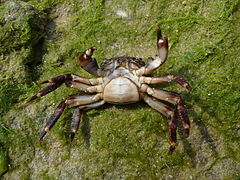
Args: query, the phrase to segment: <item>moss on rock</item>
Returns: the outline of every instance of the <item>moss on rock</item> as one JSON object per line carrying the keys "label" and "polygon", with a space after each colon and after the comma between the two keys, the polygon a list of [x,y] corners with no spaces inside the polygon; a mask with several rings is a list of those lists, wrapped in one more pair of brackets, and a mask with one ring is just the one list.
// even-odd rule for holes
{"label": "moss on rock", "polygon": [[31,6],[25,2],[19,1],[9,1],[0,6],[1,11],[0,18],[1,31],[0,34],[0,44],[1,42],[0,54],[5,54],[14,51],[16,51],[24,47],[26,48],[35,45],[43,35],[43,31],[44,27],[42,15]]}
{"label": "moss on rock", "polygon": [[44,36],[44,16],[35,9],[30,5],[24,2],[20,1],[8,1],[0,5],[0,24],[1,28],[0,35],[0,55],[0,68],[1,72],[0,79],[0,87],[1,91],[0,96],[0,102],[3,108],[1,108],[0,112],[4,113],[9,110],[9,108],[19,100],[19,96],[21,96],[25,91],[27,83],[30,83],[37,75],[37,71],[35,66],[38,65],[40,60],[38,56],[41,43],[40,39]]}
{"label": "moss on rock", "polygon": [[[28,0],[27,2],[13,1],[2,3],[1,25],[6,28],[11,26],[6,21],[7,13],[12,12],[9,23],[16,23],[13,30],[0,35],[2,39],[7,39],[2,50],[1,63],[1,110],[0,141],[4,148],[0,161],[5,165],[10,163],[9,170],[1,178],[6,179],[57,179],[234,179],[238,179],[240,170],[239,99],[239,50],[240,42],[239,37],[240,0],[206,1],[169,1],[165,0],[139,1],[115,0],[111,1],[95,0],[91,1],[66,0],[46,0],[40,1]],[[121,106],[107,105],[98,109],[92,110],[83,115],[81,125],[74,141],[69,144],[69,122],[73,110],[67,109],[42,143],[37,141],[39,133],[59,102],[73,93],[78,92],[63,86],[41,99],[26,105],[22,101],[35,93],[41,88],[37,86],[37,82],[64,73],[74,73],[87,77],[92,77],[77,66],[75,60],[79,53],[92,46],[97,46],[98,50],[94,55],[100,64],[101,59],[124,55],[146,58],[156,53],[155,41],[156,37],[155,29],[160,24],[164,34],[169,34],[169,57],[167,62],[160,68],[154,72],[152,76],[159,76],[167,74],[174,74],[182,76],[192,85],[193,91],[189,93],[173,83],[157,87],[173,91],[180,92],[188,107],[191,121],[191,136],[187,139],[183,139],[181,126],[178,132],[178,147],[172,156],[167,155],[169,144],[167,132],[167,120],[143,103]],[[48,21],[43,23],[40,14],[46,14]],[[29,21],[35,16],[40,17],[35,24]],[[10,38],[11,32],[13,36],[12,44],[7,43]],[[25,21],[22,27],[17,23]],[[7,170],[3,168],[2,172]]]}
{"label": "moss on rock", "polygon": [[9,164],[7,152],[2,145],[1,143],[0,145],[0,178],[8,169],[8,164]]}

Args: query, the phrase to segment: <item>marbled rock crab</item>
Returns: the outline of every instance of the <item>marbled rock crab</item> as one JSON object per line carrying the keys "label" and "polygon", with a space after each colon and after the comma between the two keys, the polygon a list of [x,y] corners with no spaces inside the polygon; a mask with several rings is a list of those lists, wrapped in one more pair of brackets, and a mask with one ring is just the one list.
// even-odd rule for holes
{"label": "marbled rock crab", "polygon": [[[81,112],[101,106],[106,103],[115,104],[126,104],[135,103],[141,100],[145,101],[149,106],[156,110],[169,119],[169,135],[171,146],[170,144],[169,155],[175,150],[177,140],[176,136],[177,124],[177,111],[184,129],[184,136],[188,138],[189,134],[190,123],[187,113],[187,109],[183,100],[178,94],[150,87],[149,84],[156,84],[173,81],[174,81],[191,91],[191,86],[181,77],[174,75],[168,75],[160,77],[148,77],[144,75],[148,75],[158,68],[166,61],[168,53],[168,36],[162,37],[160,28],[157,29],[157,43],[158,55],[152,58],[148,58],[146,64],[141,58],[127,57],[117,57],[109,59],[105,59],[99,68],[96,59],[92,58],[93,53],[96,48],[92,47],[82,53],[77,59],[77,63],[86,71],[93,75],[98,76],[96,79],[82,77],[75,74],[63,74],[42,82],[43,83],[52,83],[40,91],[28,100],[30,101],[43,96],[55,90],[64,83],[69,87],[89,93],[85,95],[74,95],[69,97],[60,103],[53,114],[47,122],[39,138],[41,141],[48,131],[52,128],[63,112],[66,106],[75,108],[72,119],[70,138],[72,141],[79,127]],[[171,104],[178,106],[176,110],[168,105]]]}

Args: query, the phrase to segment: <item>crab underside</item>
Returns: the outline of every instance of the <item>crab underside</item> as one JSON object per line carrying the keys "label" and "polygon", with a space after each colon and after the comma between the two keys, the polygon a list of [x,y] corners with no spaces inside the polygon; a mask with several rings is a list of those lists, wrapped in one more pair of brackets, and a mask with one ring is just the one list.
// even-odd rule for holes
{"label": "crab underside", "polygon": [[[69,97],[60,103],[53,114],[47,122],[41,134],[39,139],[42,140],[48,131],[52,128],[63,112],[66,106],[75,108],[72,119],[70,138],[73,139],[79,127],[80,117],[83,111],[99,107],[106,103],[115,104],[126,104],[135,103],[141,100],[145,101],[149,106],[156,110],[169,119],[169,136],[171,145],[169,151],[171,155],[175,148],[177,140],[176,136],[177,124],[177,112],[184,129],[184,136],[188,138],[190,125],[185,104],[181,97],[176,93],[150,87],[149,84],[156,84],[173,81],[174,81],[191,91],[191,86],[181,77],[174,75],[168,75],[160,77],[148,77],[144,75],[148,75],[158,68],[166,61],[168,53],[168,39],[166,35],[163,39],[160,28],[157,28],[157,44],[158,54],[154,57],[148,58],[146,64],[140,58],[126,57],[118,57],[104,60],[100,68],[94,58],[92,58],[93,53],[96,48],[92,47],[82,53],[77,59],[77,63],[86,71],[93,75],[98,76],[96,79],[86,78],[73,74],[64,74],[42,82],[43,83],[52,83],[40,91],[28,100],[30,101],[43,96],[53,91],[59,87],[64,83],[69,87],[89,93],[85,95],[74,95]],[[177,109],[172,108],[169,104],[177,105]]]}

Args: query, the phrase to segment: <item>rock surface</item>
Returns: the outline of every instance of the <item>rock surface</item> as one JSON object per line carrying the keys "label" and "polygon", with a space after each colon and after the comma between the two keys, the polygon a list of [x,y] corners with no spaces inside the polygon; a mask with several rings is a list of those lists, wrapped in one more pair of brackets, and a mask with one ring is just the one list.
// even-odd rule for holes
{"label": "rock surface", "polygon": [[[0,175],[2,179],[169,179],[240,179],[240,91],[239,80],[240,72],[239,68],[240,26],[240,0],[204,1],[173,1],[166,0],[140,1],[114,0],[110,1],[46,0],[40,1],[28,0],[24,1],[3,1],[0,5],[0,24],[1,28],[0,37],[0,90],[1,117],[0,122]],[[187,139],[183,139],[181,126],[178,132],[178,147],[172,156],[167,155],[169,144],[167,132],[167,120],[144,103],[120,106],[108,105],[101,108],[92,110],[83,115],[79,131],[71,144],[69,141],[69,125],[73,110],[68,108],[42,142],[38,141],[39,134],[56,107],[62,100],[77,91],[64,87],[59,88],[45,97],[28,104],[25,100],[43,88],[37,83],[63,73],[74,73],[87,77],[93,77],[77,66],[75,60],[79,53],[92,46],[99,47],[94,56],[100,64],[101,59],[124,55],[145,58],[155,55],[156,51],[155,43],[156,39],[155,28],[160,25],[164,34],[169,35],[169,57],[165,64],[153,73],[155,77],[170,74],[175,74],[184,77],[193,87],[192,91],[188,92],[174,83],[157,86],[169,90],[179,92],[187,103],[191,124],[191,136]]]}

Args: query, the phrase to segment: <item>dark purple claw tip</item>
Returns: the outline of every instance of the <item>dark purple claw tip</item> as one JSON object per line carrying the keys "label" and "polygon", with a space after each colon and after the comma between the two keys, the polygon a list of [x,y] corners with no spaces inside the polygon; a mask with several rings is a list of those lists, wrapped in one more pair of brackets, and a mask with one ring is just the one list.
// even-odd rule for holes
{"label": "dark purple claw tip", "polygon": [[70,136],[70,141],[72,142],[75,136],[75,133],[71,132],[69,138]]}
{"label": "dark purple claw tip", "polygon": [[187,85],[186,87],[190,92],[192,89],[193,88],[189,85]]}
{"label": "dark purple claw tip", "polygon": [[157,30],[157,36],[158,40],[161,39],[162,39],[161,29],[158,25]]}
{"label": "dark purple claw tip", "polygon": [[29,99],[28,98],[28,102],[30,102],[36,99],[37,98],[39,97],[36,95],[35,95],[33,96]]}
{"label": "dark purple claw tip", "polygon": [[49,82],[47,79],[46,81],[42,81],[41,84],[44,84]]}
{"label": "dark purple claw tip", "polygon": [[187,138],[189,137],[189,129],[184,129],[184,137]]}
{"label": "dark purple claw tip", "polygon": [[175,148],[174,144],[173,146],[172,144],[169,149],[168,155],[172,155],[173,151],[174,153]]}
{"label": "dark purple claw tip", "polygon": [[92,50],[97,50],[97,48],[95,47],[91,47]]}
{"label": "dark purple claw tip", "polygon": [[43,130],[39,137],[39,141],[41,141],[44,137],[46,135],[47,131]]}

